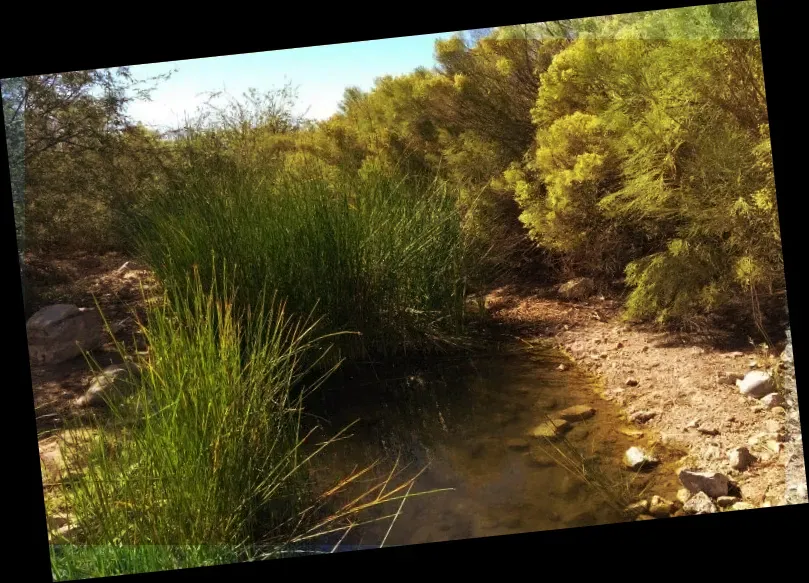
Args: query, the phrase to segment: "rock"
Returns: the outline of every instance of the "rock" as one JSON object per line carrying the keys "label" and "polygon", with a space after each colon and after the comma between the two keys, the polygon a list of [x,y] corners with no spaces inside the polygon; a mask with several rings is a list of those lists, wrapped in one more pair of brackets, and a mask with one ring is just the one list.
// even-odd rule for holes
{"label": "rock", "polygon": [[560,364],[557,368],[558,371],[562,371],[563,372],[567,370],[568,370],[568,366],[565,364]]}
{"label": "rock", "polygon": [[682,510],[687,514],[708,514],[717,512],[717,509],[713,502],[705,492],[698,492],[685,503]]}
{"label": "rock", "polygon": [[729,480],[726,475],[716,472],[698,472],[686,469],[682,469],[678,473],[679,480],[693,495],[701,492],[706,494],[711,498],[715,498],[728,495]]}
{"label": "rock", "polygon": [[683,488],[678,490],[676,497],[678,501],[684,505],[691,497],[691,493],[687,488]]}
{"label": "rock", "polygon": [[595,284],[593,280],[589,278],[575,278],[561,285],[558,289],[559,294],[566,299],[572,299],[581,300],[591,296],[595,289]]}
{"label": "rock", "polygon": [[104,394],[110,395],[111,390],[119,391],[126,387],[129,377],[127,369],[121,366],[113,365],[105,368],[100,375],[97,376],[85,394],[78,398],[75,402],[76,406],[82,407],[87,406],[96,406],[104,404]]}
{"label": "rock", "polygon": [[680,509],[676,511],[671,515],[674,517],[686,516],[687,514],[684,510]]}
{"label": "rock", "polygon": [[624,465],[635,472],[641,469],[649,469],[659,464],[659,460],[653,456],[649,454],[639,447],[633,446],[626,451],[624,457]]}
{"label": "rock", "polygon": [[779,415],[784,415],[786,414],[786,410],[782,407],[778,406],[771,408],[772,413]]}
{"label": "rock", "polygon": [[631,516],[636,517],[647,512],[649,509],[649,500],[642,500],[635,503],[629,505],[624,511]]}
{"label": "rock", "polygon": [[529,431],[529,436],[537,438],[551,438],[556,437],[571,429],[572,425],[568,421],[561,419],[553,419],[551,420],[540,424]]}
{"label": "rock", "polygon": [[529,443],[526,439],[518,438],[514,438],[506,441],[506,444],[509,449],[520,451],[524,451],[529,449]]}
{"label": "rock", "polygon": [[728,452],[731,467],[736,470],[743,471],[756,461],[756,458],[749,451],[747,447],[742,446],[733,449]]}
{"label": "rock", "polygon": [[756,398],[760,398],[772,392],[774,383],[771,377],[767,372],[756,370],[750,372],[741,380],[736,382],[742,395],[749,396]]}
{"label": "rock", "polygon": [[585,405],[575,405],[567,408],[557,413],[558,418],[567,421],[576,421],[588,419],[593,416],[596,412],[595,408]]}
{"label": "rock", "polygon": [[773,392],[766,395],[760,399],[760,402],[766,407],[770,409],[777,407],[782,407],[785,402],[783,398],[778,392]]}
{"label": "rock", "polygon": [[656,495],[651,498],[649,513],[656,518],[669,517],[674,510],[674,503]]}
{"label": "rock", "polygon": [[729,353],[729,356],[733,358],[739,358],[744,356],[744,353],[739,351],[737,351]]}
{"label": "rock", "polygon": [[717,498],[716,503],[720,508],[727,508],[732,506],[740,501],[739,497],[731,496],[721,496]]}
{"label": "rock", "polygon": [[655,518],[654,517],[647,514],[639,514],[641,515],[637,516],[635,520],[637,521],[646,520],[652,520]]}
{"label": "rock", "polygon": [[747,502],[741,501],[735,503],[728,508],[731,510],[747,510],[757,508],[752,504]]}
{"label": "rock", "polygon": [[621,342],[618,342],[616,345],[615,349],[622,349],[624,346],[625,345]]}
{"label": "rock", "polygon": [[633,387],[638,385],[639,384],[637,380],[634,378],[628,378],[625,383],[627,387],[628,386]]}
{"label": "rock", "polygon": [[632,414],[629,418],[630,421],[636,423],[644,423],[650,420],[655,417],[657,413],[653,411],[639,411]]}
{"label": "rock", "polygon": [[105,332],[102,319],[95,310],[68,304],[56,304],[44,308],[35,313],[28,321],[26,326],[28,339],[30,360],[34,365],[54,364],[66,361],[80,355],[83,350],[90,351],[100,346],[105,341]]}

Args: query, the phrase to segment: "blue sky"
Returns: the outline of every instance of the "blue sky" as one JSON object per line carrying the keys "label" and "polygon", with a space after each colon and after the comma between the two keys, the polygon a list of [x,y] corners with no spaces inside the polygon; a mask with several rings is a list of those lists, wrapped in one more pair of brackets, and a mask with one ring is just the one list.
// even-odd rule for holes
{"label": "blue sky", "polygon": [[375,78],[388,74],[395,75],[407,73],[420,66],[430,67],[434,65],[434,43],[436,39],[450,37],[452,32],[274,51],[133,66],[131,70],[136,77],[146,77],[177,69],[169,80],[161,83],[152,95],[152,102],[136,102],[130,106],[129,113],[136,120],[150,126],[175,127],[182,121],[184,110],[191,114],[204,99],[200,94],[225,89],[230,95],[239,96],[251,86],[261,91],[284,85],[288,81],[298,87],[299,114],[308,108],[308,116],[317,119],[324,119],[335,113],[346,86],[357,86],[366,90],[372,88]]}

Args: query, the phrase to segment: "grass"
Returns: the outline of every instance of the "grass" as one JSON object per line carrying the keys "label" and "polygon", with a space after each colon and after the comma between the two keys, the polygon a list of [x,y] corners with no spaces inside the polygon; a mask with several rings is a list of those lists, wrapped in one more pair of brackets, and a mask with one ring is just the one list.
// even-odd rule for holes
{"label": "grass", "polygon": [[176,292],[184,285],[184,277],[194,266],[200,270],[203,283],[209,288],[213,270],[226,260],[231,267],[239,295],[234,300],[240,312],[255,304],[262,294],[275,292],[295,316],[310,314],[314,308],[325,333],[356,332],[336,339],[338,353],[350,359],[430,353],[457,344],[463,336],[466,246],[457,197],[439,182],[396,178],[384,174],[323,176],[313,171],[303,178],[279,172],[227,166],[215,169],[191,169],[139,214],[133,238],[141,255],[165,285]]}
{"label": "grass", "polygon": [[[60,535],[52,531],[52,566],[55,579],[110,575],[274,557],[290,546],[355,527],[367,509],[406,500],[417,476],[403,479],[393,469],[386,480],[344,504],[337,505],[338,496],[366,470],[357,471],[320,496],[310,490],[309,462],[346,430],[319,443],[311,443],[313,432],[302,436],[300,426],[304,397],[319,386],[331,371],[313,377],[306,372],[329,352],[328,337],[314,335],[316,321],[288,317],[282,302],[262,297],[245,319],[235,318],[232,302],[236,290],[214,276],[207,290],[198,275],[186,278],[186,293],[168,296],[148,309],[146,322],[139,322],[149,346],[148,355],[136,355],[119,387],[128,389],[105,395],[108,411],[89,426],[71,428],[75,437],[62,443],[66,469],[57,494],[74,528]],[[303,377],[315,380],[301,387]]]}

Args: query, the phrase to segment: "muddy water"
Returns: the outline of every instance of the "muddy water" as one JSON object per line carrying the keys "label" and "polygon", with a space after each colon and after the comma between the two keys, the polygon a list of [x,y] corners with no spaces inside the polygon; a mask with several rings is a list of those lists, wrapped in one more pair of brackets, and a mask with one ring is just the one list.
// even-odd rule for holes
{"label": "muddy water", "polygon": [[[659,478],[670,473],[657,470],[641,474],[622,469],[622,454],[633,445],[644,445],[648,436],[634,434],[615,406],[597,396],[592,380],[574,368],[558,371],[559,364],[570,362],[560,353],[546,348],[510,351],[470,362],[443,364],[430,371],[389,371],[379,379],[343,379],[322,390],[320,413],[331,421],[326,430],[333,432],[358,419],[349,438],[330,446],[319,460],[314,475],[321,487],[327,487],[355,469],[379,461],[379,471],[357,489],[379,483],[397,458],[406,478],[427,467],[417,480],[411,493],[447,489],[407,499],[392,526],[389,519],[351,530],[341,544],[341,550],[365,546],[393,546],[617,522],[626,519],[619,509],[644,489],[672,498],[675,485]],[[526,437],[527,431],[566,407],[587,404],[597,409],[593,417],[575,423],[562,442]],[[590,484],[559,464],[558,460],[587,469]],[[377,517],[397,513],[398,501],[377,509]],[[611,495],[604,497],[595,484],[607,485]]]}

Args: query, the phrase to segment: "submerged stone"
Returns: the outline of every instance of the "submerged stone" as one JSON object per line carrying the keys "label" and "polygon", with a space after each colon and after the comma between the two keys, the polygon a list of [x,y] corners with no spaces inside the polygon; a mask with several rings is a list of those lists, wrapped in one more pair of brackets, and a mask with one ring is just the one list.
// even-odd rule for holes
{"label": "submerged stone", "polygon": [[563,419],[553,419],[538,425],[529,431],[529,436],[537,438],[553,438],[559,436],[572,428],[572,425],[567,421]]}
{"label": "submerged stone", "polygon": [[596,411],[594,408],[587,405],[575,405],[567,408],[557,413],[558,418],[567,421],[578,421],[587,419],[595,415]]}

